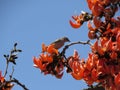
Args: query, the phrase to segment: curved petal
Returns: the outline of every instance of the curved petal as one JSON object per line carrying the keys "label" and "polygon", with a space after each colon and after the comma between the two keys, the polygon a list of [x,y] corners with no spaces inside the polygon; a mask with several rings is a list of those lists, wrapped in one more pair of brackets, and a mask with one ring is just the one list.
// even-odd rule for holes
{"label": "curved petal", "polygon": [[42,52],[46,52],[47,51],[47,47],[43,42],[42,44]]}
{"label": "curved petal", "polygon": [[79,28],[81,25],[81,23],[75,23],[70,20],[69,22],[72,27],[75,28]]}

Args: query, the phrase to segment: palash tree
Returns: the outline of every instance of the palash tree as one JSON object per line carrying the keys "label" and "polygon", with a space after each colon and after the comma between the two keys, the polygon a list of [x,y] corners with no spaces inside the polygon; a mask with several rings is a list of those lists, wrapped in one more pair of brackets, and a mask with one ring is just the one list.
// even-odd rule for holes
{"label": "palash tree", "polygon": [[[72,75],[76,80],[80,80],[82,79],[88,84],[89,88],[84,90],[120,90],[120,17],[115,14],[119,11],[120,4],[120,0],[86,0],[89,8],[91,11],[91,13],[89,12],[82,11],[80,15],[72,16],[72,19],[76,21],[69,20],[70,24],[73,28],[79,28],[85,23],[83,22],[87,22],[88,28],[88,34],[89,40],[84,42],[79,41],[77,42],[73,42],[63,47],[63,49],[60,53],[59,48],[55,48],[55,44],[51,44],[47,46],[44,44],[42,44],[42,54],[41,52],[38,58],[34,57],[33,59],[34,65],[35,67],[40,69],[45,75],[50,74],[60,79],[62,78],[64,70],[64,68],[67,68],[66,72]],[[80,44],[89,45],[91,49],[91,53],[88,53],[88,57],[85,61],[85,59],[81,59],[77,50],[74,51],[73,55],[66,57],[66,50],[71,46],[76,44]],[[95,86],[93,86],[93,83],[99,83]],[[91,42],[92,40],[96,41],[92,44]]]}
{"label": "palash tree", "polygon": [[[52,75],[59,79],[61,79],[65,70],[63,69],[67,68],[65,73],[71,74],[73,78],[77,80],[81,80],[83,79],[89,87],[83,90],[120,90],[120,17],[118,16],[120,13],[116,14],[119,10],[120,6],[120,0],[86,0],[89,8],[92,12],[88,12],[82,11],[80,15],[72,16],[72,19],[75,21],[70,20],[69,22],[72,27],[76,29],[76,28],[80,28],[84,23],[85,22],[87,22],[88,28],[88,34],[89,40],[83,42],[79,41],[70,43],[64,46],[64,43],[69,41],[68,37],[64,37],[55,42],[48,45],[42,44],[42,50],[39,56],[40,57],[34,57],[33,60],[34,66],[40,70],[45,75],[51,74]],[[9,55],[4,55],[6,63],[6,67],[5,71],[0,71],[0,90],[12,90],[12,89],[16,83],[17,84],[25,90],[28,90],[28,88],[18,80],[17,79],[13,77],[14,69],[14,67],[11,69],[13,69],[10,75],[8,75],[8,72],[9,64],[13,64],[13,66],[17,65],[16,64],[16,59],[18,58],[17,54],[22,51],[21,50],[16,48],[17,44],[16,42],[13,49],[11,50]],[[67,57],[66,55],[67,49],[76,44],[88,45],[91,49],[91,51],[88,55],[87,59],[81,59],[79,54],[77,50],[74,50],[73,55]],[[62,51],[59,51],[59,47],[60,48],[63,47]],[[93,83],[95,83],[98,85],[93,86]],[[92,44],[91,41],[95,41]]]}

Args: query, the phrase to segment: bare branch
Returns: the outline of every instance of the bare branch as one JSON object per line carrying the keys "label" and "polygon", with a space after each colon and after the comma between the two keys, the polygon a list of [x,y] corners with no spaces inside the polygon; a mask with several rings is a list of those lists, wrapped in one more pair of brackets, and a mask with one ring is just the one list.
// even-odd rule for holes
{"label": "bare branch", "polygon": [[14,66],[12,67],[12,71],[11,75],[8,76],[10,76],[10,80],[11,80],[14,72]]}
{"label": "bare branch", "polygon": [[4,77],[6,77],[9,64],[9,62],[7,58],[6,60],[6,67],[4,75]]}
{"label": "bare branch", "polygon": [[17,84],[23,88],[25,90],[29,90],[25,85],[21,83],[16,79],[15,78],[12,80],[8,81],[8,83],[12,83],[13,82]]}
{"label": "bare branch", "polygon": [[21,83],[16,79],[14,77],[14,79],[7,81],[6,81],[1,84],[0,85],[0,90],[1,90],[3,86],[4,88],[7,84],[11,83],[15,83],[22,87],[24,90],[29,90],[25,85]]}
{"label": "bare branch", "polygon": [[62,56],[66,56],[64,55],[66,50],[67,49],[71,46],[76,44],[80,44],[87,45],[85,44],[92,46],[92,42],[91,44],[90,40],[89,40],[85,42],[80,41],[76,42],[73,42],[65,46],[62,51],[60,55]]}

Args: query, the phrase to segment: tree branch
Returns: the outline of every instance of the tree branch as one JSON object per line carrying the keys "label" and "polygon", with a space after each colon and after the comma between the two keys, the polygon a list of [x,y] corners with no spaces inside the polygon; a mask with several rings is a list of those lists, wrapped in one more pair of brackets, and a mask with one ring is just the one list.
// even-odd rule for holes
{"label": "tree branch", "polygon": [[4,77],[6,77],[9,64],[9,62],[7,58],[6,59],[6,67],[4,75]]}
{"label": "tree branch", "polygon": [[77,44],[81,44],[86,45],[87,44],[91,46],[92,46],[92,42],[91,44],[90,40],[89,40],[85,42],[80,41],[76,42],[73,42],[65,46],[60,54],[62,56],[66,56],[64,55],[66,50],[71,46]]}
{"label": "tree branch", "polygon": [[22,87],[24,90],[29,90],[24,84],[20,83],[17,79],[14,78],[8,81],[3,82],[0,86],[0,90],[3,88],[1,87],[5,87],[7,84],[11,83],[15,83]]}
{"label": "tree branch", "polygon": [[12,72],[10,76],[9,74],[10,80],[12,80],[12,78],[14,71],[14,67],[12,67]]}

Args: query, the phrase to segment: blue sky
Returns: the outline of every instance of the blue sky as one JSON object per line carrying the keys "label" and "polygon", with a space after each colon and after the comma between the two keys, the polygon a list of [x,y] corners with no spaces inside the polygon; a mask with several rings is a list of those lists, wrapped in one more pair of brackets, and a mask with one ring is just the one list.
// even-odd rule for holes
{"label": "blue sky", "polygon": [[[14,43],[17,42],[18,44],[18,48],[22,49],[24,51],[18,55],[19,57],[17,60],[17,65],[15,66],[14,77],[24,84],[31,90],[80,90],[86,87],[87,86],[83,80],[79,81],[76,80],[69,74],[64,73],[64,75],[62,79],[57,79],[54,77],[50,75],[45,76],[41,74],[39,70],[33,67],[33,59],[32,61],[33,56],[34,56],[38,57],[41,51],[41,45],[43,42],[47,45],[58,38],[65,36],[67,36],[72,42],[79,41],[84,41],[88,40],[87,36],[87,32],[86,23],[79,29],[73,29],[69,24],[69,19],[70,21],[72,15],[77,15],[82,11],[80,10],[87,11],[88,11],[87,6],[86,0],[0,0],[0,70],[4,71],[5,67],[5,63],[4,59],[3,54],[9,54],[9,52],[12,48]],[[88,46],[80,45],[74,45],[67,50],[66,55],[68,56],[73,54],[74,49],[78,50],[79,53],[81,58],[87,58],[87,54],[90,50]],[[22,90],[22,88],[16,85],[13,89],[14,90]],[[11,70],[12,65],[10,65],[10,70]]]}

